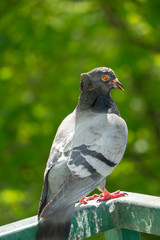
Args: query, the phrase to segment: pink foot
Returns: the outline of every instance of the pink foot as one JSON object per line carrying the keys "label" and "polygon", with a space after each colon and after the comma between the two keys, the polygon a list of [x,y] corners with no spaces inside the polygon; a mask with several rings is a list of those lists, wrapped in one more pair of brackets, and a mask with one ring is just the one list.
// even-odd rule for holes
{"label": "pink foot", "polygon": [[122,196],[126,196],[125,195],[124,193],[120,193],[120,190],[117,191],[113,193],[110,193],[105,189],[101,195],[100,193],[101,198],[97,201],[103,202],[102,201],[114,198],[118,198]]}
{"label": "pink foot", "polygon": [[87,204],[87,201],[92,200],[97,197],[99,197],[99,195],[95,194],[94,195],[87,197],[85,197],[79,200],[80,203]]}

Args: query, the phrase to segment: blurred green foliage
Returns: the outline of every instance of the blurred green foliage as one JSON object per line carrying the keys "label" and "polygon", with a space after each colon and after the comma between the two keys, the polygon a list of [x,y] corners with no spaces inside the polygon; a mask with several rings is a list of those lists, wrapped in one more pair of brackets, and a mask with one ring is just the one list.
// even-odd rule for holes
{"label": "blurred green foliage", "polygon": [[[114,90],[112,95],[123,117],[127,122],[129,130],[128,146],[124,158],[108,179],[107,184],[108,190],[113,191],[119,188],[123,190],[144,193],[154,195],[160,195],[160,179],[159,175],[160,163],[160,52],[160,17],[159,13],[160,1],[138,0],[110,0],[106,1],[100,0],[89,1],[47,0],[22,1],[16,0],[6,0],[0,2],[0,103],[0,128],[1,132],[0,143],[1,162],[0,173],[0,225],[37,214],[37,210],[43,181],[43,174],[51,145],[58,126],[65,116],[69,114],[77,104],[79,92],[80,73],[88,71],[96,67],[105,66],[113,68],[117,76],[124,86],[125,92]],[[144,235],[143,239],[148,238]]]}

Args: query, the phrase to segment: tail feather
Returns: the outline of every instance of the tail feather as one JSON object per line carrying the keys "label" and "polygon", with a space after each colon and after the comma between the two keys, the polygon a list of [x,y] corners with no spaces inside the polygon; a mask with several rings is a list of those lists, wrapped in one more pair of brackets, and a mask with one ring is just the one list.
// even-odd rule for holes
{"label": "tail feather", "polygon": [[42,220],[40,224],[36,238],[36,240],[66,240],[68,237],[72,220],[73,213],[74,209],[74,207],[71,207],[55,214],[51,215],[47,218]]}
{"label": "tail feather", "polygon": [[47,220],[46,220],[41,223],[41,224],[37,234],[36,240],[66,240],[68,237],[70,229],[71,223],[71,222],[61,224],[61,223],[54,224],[51,222]]}

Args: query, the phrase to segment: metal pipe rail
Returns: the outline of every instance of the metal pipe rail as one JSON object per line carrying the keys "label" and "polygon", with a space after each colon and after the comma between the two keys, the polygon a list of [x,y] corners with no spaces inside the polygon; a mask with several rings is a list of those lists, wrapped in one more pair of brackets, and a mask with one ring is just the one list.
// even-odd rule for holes
{"label": "metal pipe rail", "polygon": [[[105,239],[110,240],[140,240],[140,232],[148,233],[149,234],[160,235],[160,197],[127,192],[127,196],[116,199],[112,199],[101,203],[95,200],[89,201],[89,203],[85,205],[83,204],[76,204],[76,211],[73,218],[70,234],[68,240],[78,240],[83,239],[102,232],[105,232]],[[38,229],[38,224],[37,215],[26,219],[2,226],[0,228],[0,240],[34,240]]]}

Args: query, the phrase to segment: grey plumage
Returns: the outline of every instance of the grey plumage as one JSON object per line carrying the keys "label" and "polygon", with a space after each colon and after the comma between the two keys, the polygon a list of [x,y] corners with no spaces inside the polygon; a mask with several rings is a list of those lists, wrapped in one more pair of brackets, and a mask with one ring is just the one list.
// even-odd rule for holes
{"label": "grey plumage", "polygon": [[55,137],[51,150],[44,177],[44,183],[39,208],[38,217],[41,221],[36,240],[65,240],[68,236],[74,210],[75,203],[98,187],[102,191],[105,185],[105,179],[113,170],[120,161],[125,151],[127,140],[127,127],[125,122],[120,116],[118,109],[113,100],[110,94],[111,89],[116,88],[122,89],[122,86],[111,69],[103,67],[94,69],[87,73],[81,74],[81,93],[77,108],[68,116],[64,119],[59,128]]}

